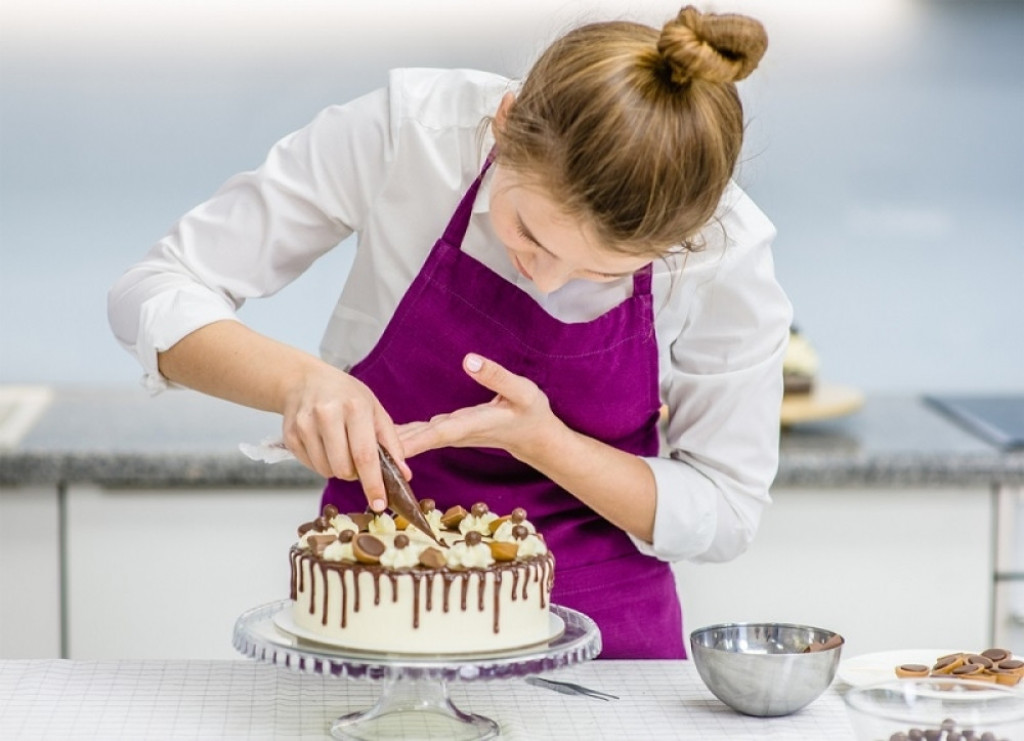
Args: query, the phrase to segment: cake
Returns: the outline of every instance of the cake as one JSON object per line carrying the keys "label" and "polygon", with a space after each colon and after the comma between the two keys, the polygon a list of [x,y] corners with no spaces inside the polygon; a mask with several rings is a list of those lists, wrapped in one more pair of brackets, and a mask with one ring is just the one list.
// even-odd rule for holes
{"label": "cake", "polygon": [[819,359],[815,349],[806,337],[797,328],[791,327],[789,335],[789,341],[783,362],[784,394],[808,394],[813,390],[819,366]]}
{"label": "cake", "polygon": [[291,549],[291,619],[300,636],[351,649],[374,652],[436,654],[496,651],[540,643],[553,636],[549,609],[555,559],[521,507],[501,517],[479,502],[468,511],[458,505],[441,513],[429,498],[419,502],[434,537],[421,532],[404,518],[388,513],[339,513],[335,505],[326,505],[320,517],[299,527],[299,540]]}

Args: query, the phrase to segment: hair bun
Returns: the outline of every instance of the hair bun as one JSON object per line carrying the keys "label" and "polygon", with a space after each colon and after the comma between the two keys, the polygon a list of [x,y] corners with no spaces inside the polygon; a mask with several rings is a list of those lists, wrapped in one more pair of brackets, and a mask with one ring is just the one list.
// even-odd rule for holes
{"label": "hair bun", "polygon": [[675,18],[664,25],[657,46],[658,52],[669,65],[673,82],[680,85],[696,79],[722,83],[736,82],[743,79],[756,69],[767,48],[767,35],[761,23],[744,15],[703,13],[692,6],[685,6]]}

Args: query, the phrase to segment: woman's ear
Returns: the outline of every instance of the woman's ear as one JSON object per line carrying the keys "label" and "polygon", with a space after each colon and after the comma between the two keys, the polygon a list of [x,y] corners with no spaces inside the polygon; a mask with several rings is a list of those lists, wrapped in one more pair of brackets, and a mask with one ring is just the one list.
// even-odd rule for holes
{"label": "woman's ear", "polygon": [[511,92],[507,92],[502,98],[495,114],[493,124],[496,130],[495,134],[501,131],[504,127],[509,112],[515,100],[515,95]]}

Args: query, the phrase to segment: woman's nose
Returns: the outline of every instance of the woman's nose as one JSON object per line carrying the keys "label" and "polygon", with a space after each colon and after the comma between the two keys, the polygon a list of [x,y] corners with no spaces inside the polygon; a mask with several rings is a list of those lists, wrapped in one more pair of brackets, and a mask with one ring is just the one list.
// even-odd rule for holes
{"label": "woman's nose", "polygon": [[571,278],[570,272],[558,261],[550,260],[538,260],[534,262],[531,273],[534,283],[541,292],[546,294],[556,291],[567,283]]}

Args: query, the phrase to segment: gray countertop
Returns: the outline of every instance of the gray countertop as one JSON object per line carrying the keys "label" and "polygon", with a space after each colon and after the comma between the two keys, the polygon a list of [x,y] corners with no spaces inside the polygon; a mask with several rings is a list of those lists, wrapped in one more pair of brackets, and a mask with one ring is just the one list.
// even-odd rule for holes
{"label": "gray countertop", "polygon": [[[240,442],[254,443],[279,433],[279,417],[185,391],[173,391],[152,398],[141,389],[57,389],[53,401],[14,447],[0,451],[0,486],[92,483],[107,487],[317,487],[322,479],[293,461],[271,465],[250,461],[237,450]],[[783,432],[777,486],[808,487],[958,487],[1024,483],[1024,451],[1005,452],[963,429],[914,396],[869,396],[862,410],[846,417],[795,426]]]}

